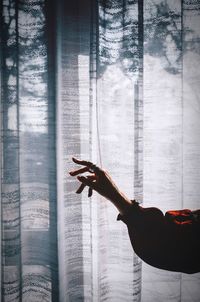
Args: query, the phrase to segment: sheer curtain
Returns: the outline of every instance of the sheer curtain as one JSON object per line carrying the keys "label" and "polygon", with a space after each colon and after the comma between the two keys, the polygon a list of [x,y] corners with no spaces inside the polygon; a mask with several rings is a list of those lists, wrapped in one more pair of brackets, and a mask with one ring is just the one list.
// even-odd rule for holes
{"label": "sheer curtain", "polygon": [[187,208],[196,209],[200,207],[200,144],[199,73],[200,53],[199,37],[200,19],[200,2],[195,0],[187,1],[148,0],[142,1],[115,0],[103,1],[81,0],[68,1],[60,0],[55,2],[27,0],[23,1],[1,0],[1,9],[1,192],[1,275],[2,301],[114,301],[200,301],[200,274],[189,275],[164,271],[153,268],[142,262],[132,250],[125,224],[116,221],[118,211],[108,202],[96,194],[89,199],[86,191],[80,195],[74,194],[79,182],[68,175],[68,171],[74,167],[71,156],[90,160],[107,169],[121,189],[131,198],[136,198],[145,206],[157,206],[163,210]]}

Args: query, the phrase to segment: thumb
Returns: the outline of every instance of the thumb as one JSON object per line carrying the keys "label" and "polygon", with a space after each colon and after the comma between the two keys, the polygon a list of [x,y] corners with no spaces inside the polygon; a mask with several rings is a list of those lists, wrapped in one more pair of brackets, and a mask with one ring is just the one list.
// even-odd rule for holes
{"label": "thumb", "polygon": [[77,179],[81,182],[87,186],[91,187],[92,189],[96,190],[96,184],[91,180],[83,176],[78,176]]}

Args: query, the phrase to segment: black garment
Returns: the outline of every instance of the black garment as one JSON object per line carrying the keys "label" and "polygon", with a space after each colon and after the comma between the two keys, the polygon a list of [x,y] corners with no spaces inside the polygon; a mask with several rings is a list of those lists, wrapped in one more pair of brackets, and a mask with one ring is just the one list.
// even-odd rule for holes
{"label": "black garment", "polygon": [[166,212],[165,217],[159,209],[155,208],[141,208],[138,203],[132,200],[132,206],[129,212],[124,215],[119,214],[116,220],[122,220],[127,225],[128,231],[132,246],[135,252],[142,260],[151,265],[158,268],[173,271],[188,273],[190,274],[200,272],[200,210],[194,211],[187,210],[171,211]]}

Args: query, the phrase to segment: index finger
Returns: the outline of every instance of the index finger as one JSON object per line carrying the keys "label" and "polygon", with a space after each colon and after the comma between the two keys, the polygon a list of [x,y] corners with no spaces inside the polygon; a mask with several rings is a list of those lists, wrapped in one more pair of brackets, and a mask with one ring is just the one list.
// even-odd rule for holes
{"label": "index finger", "polygon": [[72,158],[72,159],[75,163],[83,165],[87,167],[89,172],[94,173],[98,175],[100,175],[103,171],[103,170],[91,162],[89,161],[79,160],[73,157]]}
{"label": "index finger", "polygon": [[72,159],[75,163],[86,166],[87,167],[89,167],[94,164],[90,163],[92,162],[81,160],[79,160],[73,157],[72,158]]}
{"label": "index finger", "polygon": [[82,168],[77,170],[71,171],[68,173],[72,176],[75,176],[82,173],[87,172],[89,172],[89,168],[87,167]]}

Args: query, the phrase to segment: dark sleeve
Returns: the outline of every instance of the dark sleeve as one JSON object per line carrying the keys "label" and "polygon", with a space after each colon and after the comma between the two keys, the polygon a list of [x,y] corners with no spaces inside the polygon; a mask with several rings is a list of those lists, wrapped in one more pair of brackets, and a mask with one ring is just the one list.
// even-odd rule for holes
{"label": "dark sleeve", "polygon": [[160,263],[163,261],[160,258],[160,251],[161,253],[160,245],[162,245],[163,231],[164,231],[163,227],[164,217],[163,213],[157,208],[144,208],[137,203],[139,202],[133,201],[129,211],[123,215],[119,214],[116,220],[121,220],[127,225],[129,237],[134,251],[142,260],[151,265],[158,267],[160,267]]}
{"label": "dark sleeve", "polygon": [[192,211],[188,209],[184,209],[182,210],[175,210],[166,212],[165,216],[168,228],[174,243],[175,248],[174,248],[177,258],[175,263],[179,263],[179,271],[186,273],[195,273],[200,271],[200,239],[199,241],[200,235],[200,210]]}
{"label": "dark sleeve", "polygon": [[140,208],[139,203],[134,200],[131,200],[132,203],[129,211],[126,212],[128,213],[126,213],[122,215],[123,214],[118,214],[117,219],[117,221],[121,220],[122,221],[126,224],[128,225],[132,224],[133,220],[133,218],[134,220],[140,211]]}
{"label": "dark sleeve", "polygon": [[137,230],[153,231],[157,230],[157,231],[161,229],[161,226],[163,226],[165,221],[165,218],[161,210],[155,207],[143,208],[143,207],[139,205],[139,203],[134,200],[131,200],[132,204],[130,208],[126,213],[122,215],[118,213],[117,220],[121,220],[129,227],[133,227],[139,229]]}

